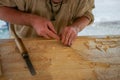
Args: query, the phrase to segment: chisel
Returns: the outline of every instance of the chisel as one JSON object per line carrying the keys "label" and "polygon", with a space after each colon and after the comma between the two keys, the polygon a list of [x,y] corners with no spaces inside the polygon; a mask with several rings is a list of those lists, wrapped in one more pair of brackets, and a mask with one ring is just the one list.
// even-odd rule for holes
{"label": "chisel", "polygon": [[29,57],[27,50],[24,45],[22,40],[17,36],[15,32],[14,27],[10,28],[12,29],[12,32],[15,38],[15,42],[22,56],[26,63],[29,70],[32,75],[35,75],[36,73],[34,68]]}

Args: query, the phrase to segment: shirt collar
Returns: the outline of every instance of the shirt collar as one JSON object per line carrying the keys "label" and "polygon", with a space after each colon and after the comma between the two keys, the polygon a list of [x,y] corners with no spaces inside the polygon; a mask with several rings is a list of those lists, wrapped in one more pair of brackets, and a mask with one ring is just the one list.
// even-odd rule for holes
{"label": "shirt collar", "polygon": [[[66,4],[68,0],[63,0],[63,4]],[[46,1],[48,4],[50,0],[46,0]]]}

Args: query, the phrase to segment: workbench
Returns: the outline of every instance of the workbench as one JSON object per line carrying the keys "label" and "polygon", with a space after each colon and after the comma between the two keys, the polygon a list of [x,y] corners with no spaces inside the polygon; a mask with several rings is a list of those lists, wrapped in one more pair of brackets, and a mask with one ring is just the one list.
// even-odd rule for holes
{"label": "workbench", "polygon": [[1,72],[0,80],[120,80],[120,36],[115,37],[111,36],[112,37],[78,37],[73,43],[71,47],[64,46],[60,41],[52,40],[45,40],[37,38],[38,39],[30,39],[32,38],[26,39],[22,39],[24,44],[28,51],[30,58],[35,69],[37,73],[35,76],[32,76],[29,71],[26,64],[21,55],[15,43],[14,39],[4,40],[0,40],[0,58]]}

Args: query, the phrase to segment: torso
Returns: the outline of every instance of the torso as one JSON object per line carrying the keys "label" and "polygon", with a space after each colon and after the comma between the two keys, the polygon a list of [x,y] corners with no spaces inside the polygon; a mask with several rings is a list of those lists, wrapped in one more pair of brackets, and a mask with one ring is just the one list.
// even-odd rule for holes
{"label": "torso", "polygon": [[[56,31],[57,31],[58,35],[64,27],[68,25],[72,24],[73,20],[74,16],[75,18],[75,13],[74,15],[77,5],[78,5],[77,2],[78,1],[80,0],[75,1],[71,0],[67,0],[69,1],[63,3],[61,9],[57,15],[55,16],[56,20],[51,22],[53,23],[54,26]],[[49,0],[25,0],[26,2],[26,6],[23,11],[34,14],[41,16],[48,19],[49,20],[51,20],[52,14],[50,5]],[[37,35],[34,29],[33,29],[29,27],[23,26],[21,28],[21,25],[17,25],[17,27],[15,27],[15,29],[17,33],[20,37],[33,37],[37,36]],[[21,10],[22,10],[22,7],[18,6],[18,9]],[[52,7],[55,9],[58,7]],[[59,5],[58,6],[59,8]]]}

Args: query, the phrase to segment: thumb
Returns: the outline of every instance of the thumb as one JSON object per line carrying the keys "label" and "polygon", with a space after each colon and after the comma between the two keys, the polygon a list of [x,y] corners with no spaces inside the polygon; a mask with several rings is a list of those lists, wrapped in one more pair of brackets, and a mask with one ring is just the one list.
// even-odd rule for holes
{"label": "thumb", "polygon": [[49,27],[47,28],[53,32],[53,33],[57,34],[56,30],[55,30],[53,25],[50,21],[47,26]]}

